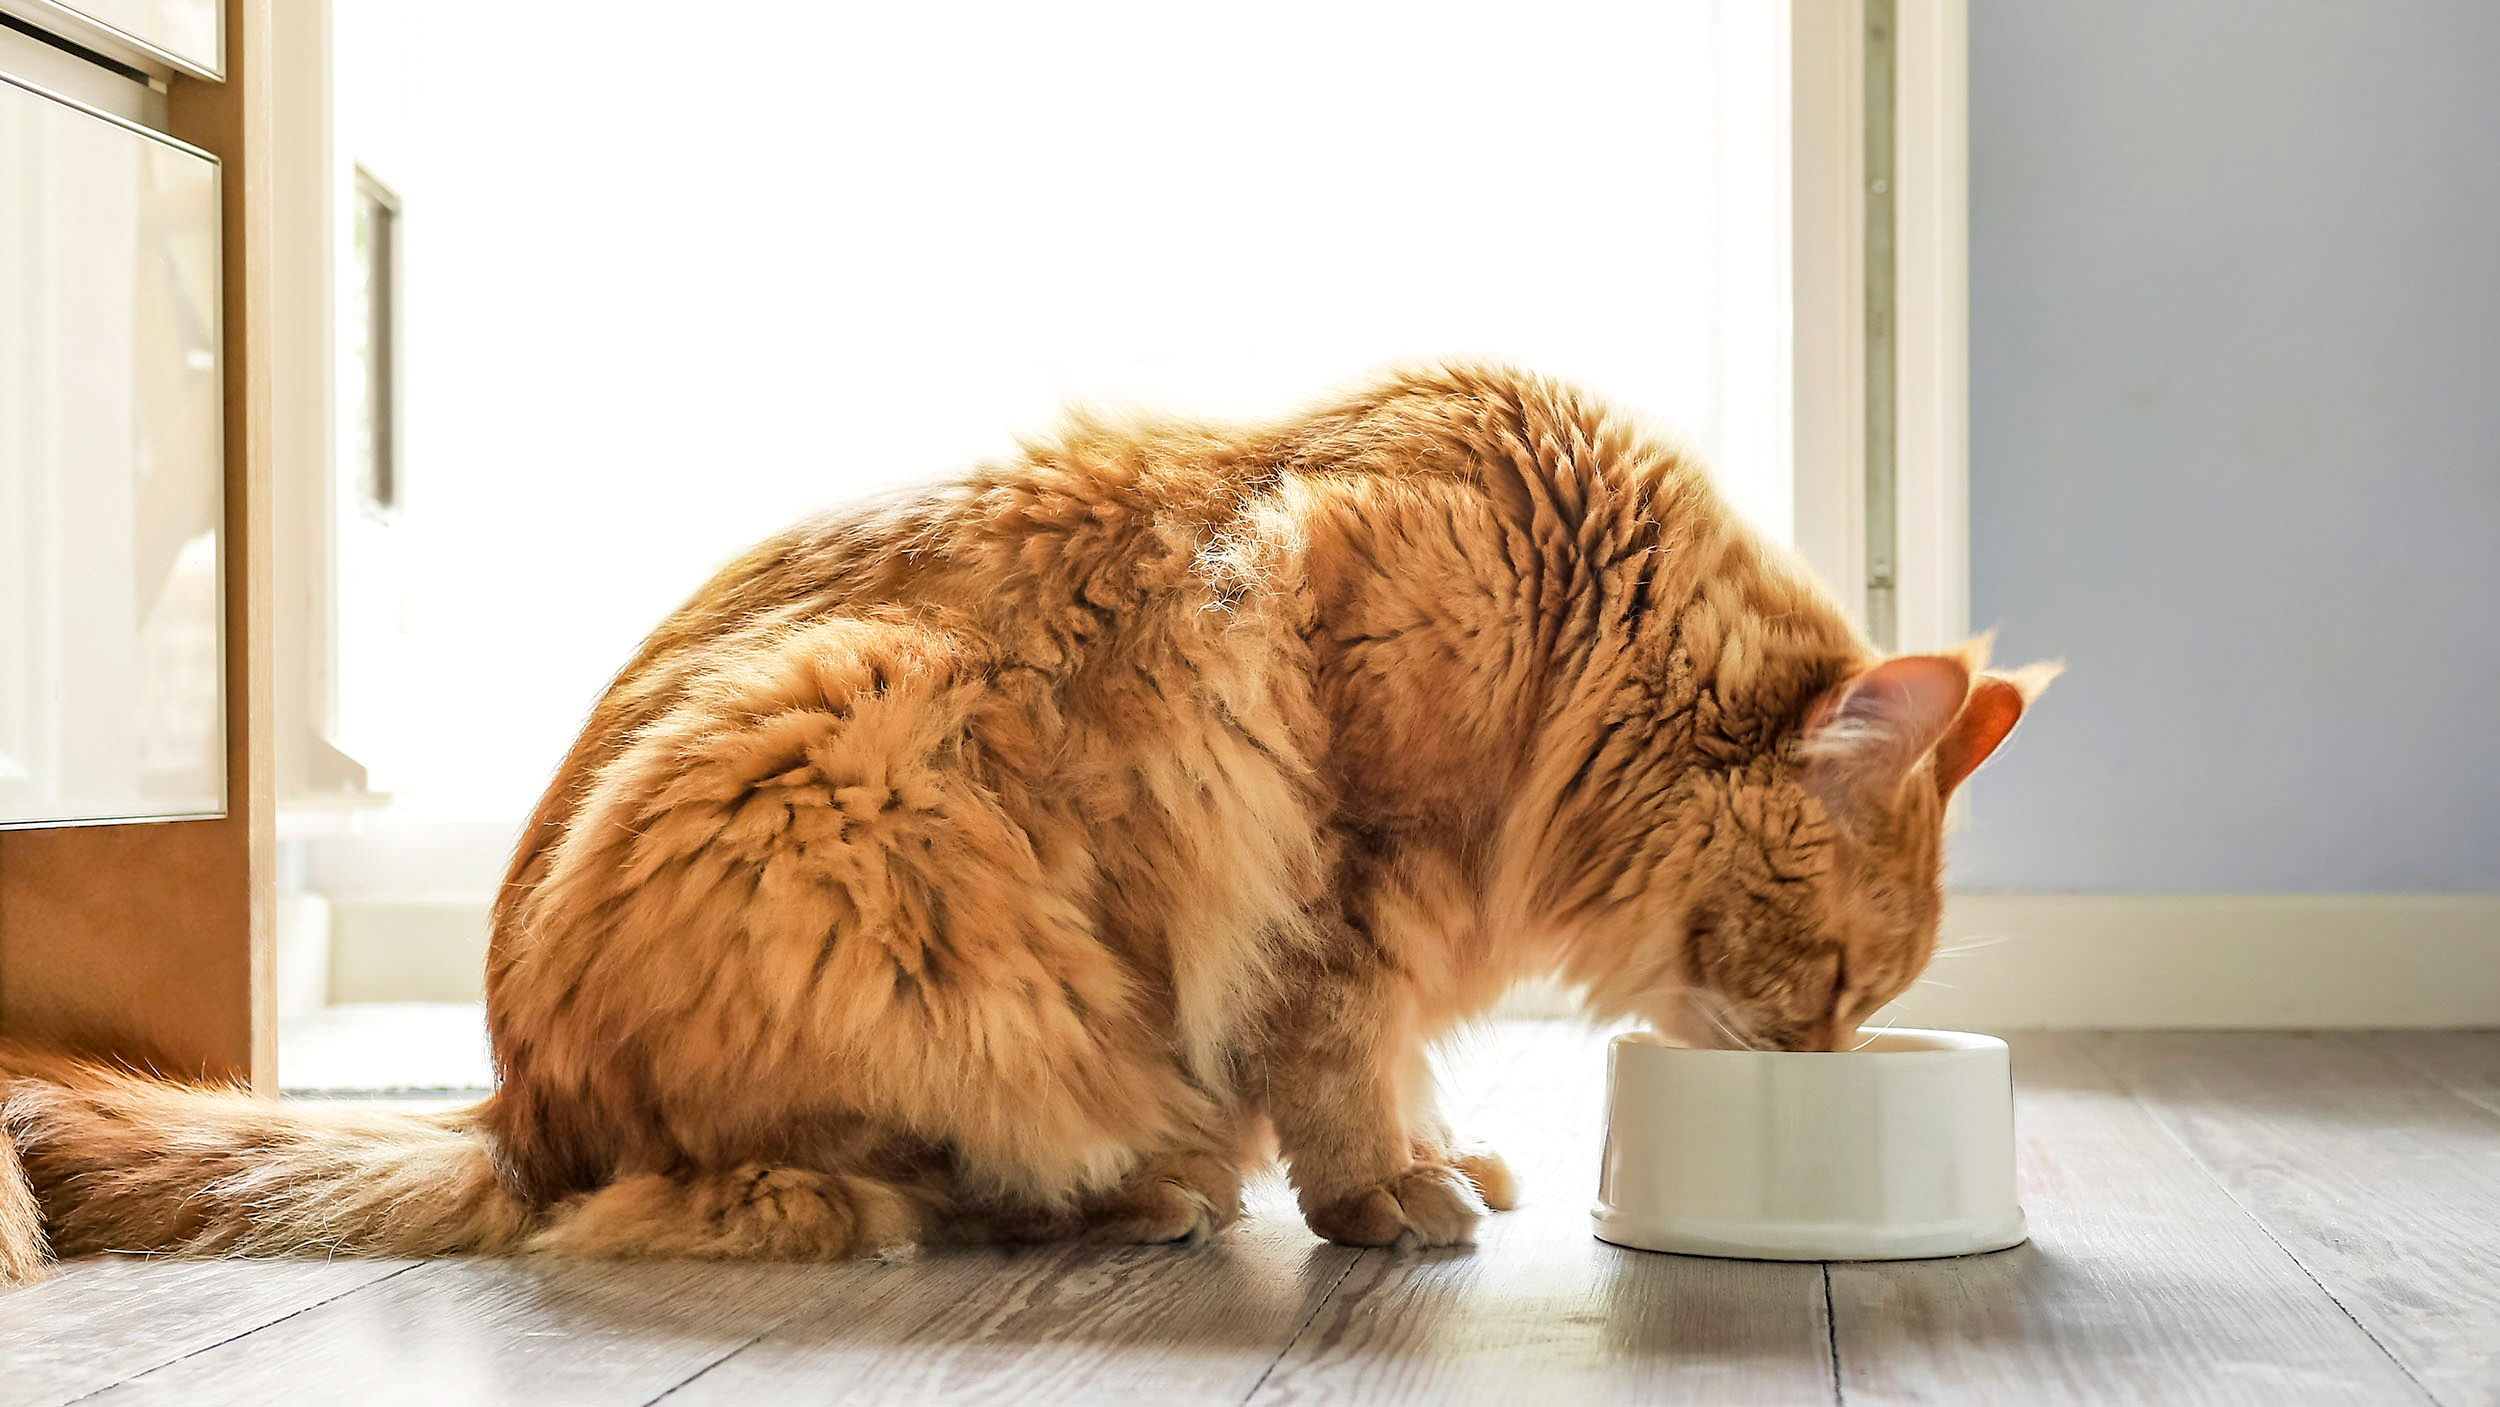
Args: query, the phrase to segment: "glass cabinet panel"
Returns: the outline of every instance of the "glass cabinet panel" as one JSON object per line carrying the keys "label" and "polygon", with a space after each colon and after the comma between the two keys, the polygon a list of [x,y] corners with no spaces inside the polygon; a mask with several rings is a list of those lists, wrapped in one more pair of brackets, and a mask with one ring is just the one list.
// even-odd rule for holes
{"label": "glass cabinet panel", "polygon": [[217,814],[224,808],[222,492],[218,166],[193,149],[13,84],[0,75],[0,825]]}
{"label": "glass cabinet panel", "polygon": [[90,38],[76,23],[59,18],[64,11],[115,36],[141,52],[136,57],[167,63],[204,77],[219,78],[223,72],[221,0],[36,0],[7,7],[28,21],[76,42]]}

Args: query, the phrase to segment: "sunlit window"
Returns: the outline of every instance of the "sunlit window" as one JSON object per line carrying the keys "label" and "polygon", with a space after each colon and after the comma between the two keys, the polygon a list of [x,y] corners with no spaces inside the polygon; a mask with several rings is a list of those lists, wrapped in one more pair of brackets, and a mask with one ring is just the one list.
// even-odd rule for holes
{"label": "sunlit window", "polygon": [[[732,553],[805,512],[1003,455],[1074,399],[1243,417],[1279,414],[1401,359],[1502,358],[1576,380],[1688,438],[1713,457],[1736,504],[1776,535],[1789,533],[1786,7],[1739,0],[1555,0],[1525,23],[1515,5],[1279,3],[1243,10],[1157,3],[745,7],[737,26],[686,26],[678,5],[503,5],[489,45],[460,8],[342,0],[339,88],[351,138],[388,146],[391,183],[423,214],[394,245],[389,203],[366,207],[376,272],[397,263],[399,383],[365,377],[357,415],[402,406],[369,437],[373,497],[398,504],[405,629],[390,687],[348,684],[343,710],[376,783],[418,812],[500,819],[522,813],[604,682],[651,626]],[[668,73],[586,104],[576,86],[546,81],[550,53],[576,73]]]}

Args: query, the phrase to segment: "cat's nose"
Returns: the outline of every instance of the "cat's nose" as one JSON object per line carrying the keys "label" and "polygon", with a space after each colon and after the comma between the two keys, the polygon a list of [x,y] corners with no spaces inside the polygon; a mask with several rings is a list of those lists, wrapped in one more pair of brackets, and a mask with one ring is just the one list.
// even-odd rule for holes
{"label": "cat's nose", "polygon": [[1764,1048],[1795,1052],[1833,1052],[1847,1049],[1854,1032],[1845,1029],[1835,1014],[1816,1020],[1786,1022],[1763,1027]]}
{"label": "cat's nose", "polygon": [[1764,1020],[1752,1023],[1750,1030],[1751,1039],[1747,1044],[1753,1049],[1786,1052],[1810,1052],[1828,1049],[1822,1042],[1825,1033],[1823,1027],[1815,1023],[1790,1020]]}

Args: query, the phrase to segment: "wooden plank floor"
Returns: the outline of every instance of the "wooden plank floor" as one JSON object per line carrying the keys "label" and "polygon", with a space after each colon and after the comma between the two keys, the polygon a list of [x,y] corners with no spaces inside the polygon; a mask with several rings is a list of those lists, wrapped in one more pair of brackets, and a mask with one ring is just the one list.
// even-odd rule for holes
{"label": "wooden plank floor", "polygon": [[46,1285],[0,1296],[0,1407],[104,1398],[179,1402],[672,1403],[1504,1403],[2377,1403],[2500,1404],[2500,1033],[2039,1035],[2016,1040],[2021,1176],[2033,1243],[1989,1258],[1895,1264],[1781,1265],[1648,1255],[1588,1237],[1603,1041],[1570,1027],[1523,1022],[1479,1035],[1453,1056],[1453,1103],[1525,1173],[1529,1205],[1489,1222],[1476,1249],[1425,1254],[1345,1251],[1309,1239],[1275,1178],[1259,1187],[1249,1221],[1202,1249],[1033,1247],[835,1266],[582,1265],[536,1261],[193,1263],[114,1258],[75,1263]]}

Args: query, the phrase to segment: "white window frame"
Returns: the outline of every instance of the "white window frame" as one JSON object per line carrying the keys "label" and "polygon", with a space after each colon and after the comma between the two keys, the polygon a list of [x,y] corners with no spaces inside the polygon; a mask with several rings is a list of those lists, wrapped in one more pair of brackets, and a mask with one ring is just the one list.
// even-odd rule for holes
{"label": "white window frame", "polygon": [[[1968,635],[1967,0],[1893,0],[1893,501],[1895,649],[1907,651],[1945,649]],[[1792,234],[1795,544],[1856,620],[1867,621],[1869,597],[1866,73],[1869,0],[1791,0]]]}

